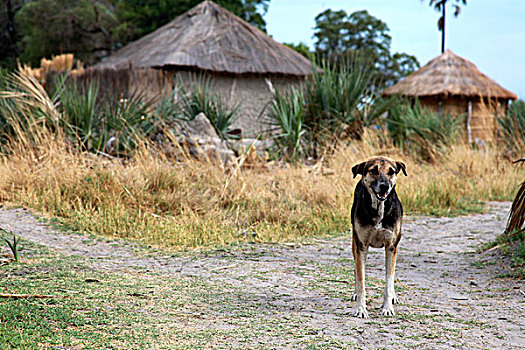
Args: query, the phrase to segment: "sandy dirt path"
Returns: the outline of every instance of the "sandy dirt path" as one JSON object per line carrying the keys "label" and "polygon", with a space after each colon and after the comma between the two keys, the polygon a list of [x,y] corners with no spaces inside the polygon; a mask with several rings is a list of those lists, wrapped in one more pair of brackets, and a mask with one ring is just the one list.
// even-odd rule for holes
{"label": "sandy dirt path", "polygon": [[[305,243],[291,244],[246,244],[222,250],[174,255],[142,248],[133,243],[117,240],[107,240],[56,231],[41,223],[25,209],[0,210],[0,227],[11,230],[26,240],[43,245],[64,254],[78,256],[93,268],[121,273],[157,274],[162,278],[195,277],[233,291],[238,297],[224,300],[230,308],[207,310],[204,304],[202,312],[227,318],[229,310],[243,308],[254,310],[286,327],[286,321],[301,320],[302,336],[276,337],[271,334],[253,339],[252,348],[290,349],[305,348],[418,349],[525,349],[525,287],[522,281],[509,278],[507,268],[497,249],[482,253],[475,252],[484,243],[494,240],[504,229],[510,203],[490,203],[485,214],[449,218],[405,217],[398,261],[396,288],[401,304],[395,306],[396,316],[388,318],[380,316],[384,273],[384,251],[372,248],[367,263],[369,320],[355,319],[351,313],[355,303],[349,300],[354,287],[349,281],[353,268],[350,235],[324,239],[313,239]],[[243,327],[231,322],[218,322],[216,317],[208,321],[202,319],[200,327],[211,328]],[[241,347],[235,340],[229,340],[225,348]]]}

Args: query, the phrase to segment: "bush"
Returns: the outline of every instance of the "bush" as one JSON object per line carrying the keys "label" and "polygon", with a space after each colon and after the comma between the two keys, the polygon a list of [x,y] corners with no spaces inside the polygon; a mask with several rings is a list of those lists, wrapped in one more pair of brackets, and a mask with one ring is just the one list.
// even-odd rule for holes
{"label": "bush", "polygon": [[[189,91],[184,88],[182,88],[182,96],[180,100],[181,108],[182,112],[187,120],[193,120],[199,113],[203,113],[208,119],[221,139],[238,138],[238,135],[232,135],[232,124],[236,121],[239,105],[236,105],[231,108],[227,108],[226,103],[219,95],[211,92],[211,83],[210,78],[203,75],[196,76],[192,75],[190,79],[190,87]],[[182,87],[185,85],[181,84]]]}
{"label": "bush", "polygon": [[461,129],[464,118],[460,116],[456,117],[449,114],[443,114],[434,112],[429,109],[422,107],[418,100],[412,106],[407,102],[401,103],[390,111],[387,123],[388,132],[395,145],[411,153],[412,155],[419,156],[424,160],[433,162],[450,146],[456,141]]}
{"label": "bush", "polygon": [[511,153],[515,155],[525,155],[525,101],[521,99],[512,103],[504,114],[498,116],[499,129],[502,142]]}
{"label": "bush", "polygon": [[[16,72],[7,77],[0,94],[0,125],[3,129],[3,140],[22,137],[34,143],[42,129],[35,126],[44,125],[46,130],[59,133],[65,133],[67,139],[82,149],[92,151],[102,151],[110,139],[113,139],[111,152],[115,154],[126,154],[135,147],[136,140],[155,132],[164,121],[159,118],[175,119],[181,117],[174,112],[176,102],[173,94],[166,98],[164,93],[160,100],[148,99],[143,92],[126,93],[121,96],[100,96],[98,82],[92,81],[86,85],[79,84],[74,78],[69,78],[65,75],[56,75],[49,95],[34,78],[21,72]],[[30,134],[32,141],[27,138]]]}
{"label": "bush", "polygon": [[[330,65],[325,61],[321,61],[320,67],[322,72],[318,69],[316,63],[312,62],[313,69],[312,74],[300,89],[293,89],[287,94],[276,93],[269,116],[271,125],[278,126],[282,135],[277,136],[278,140],[286,139],[288,148],[293,145],[301,146],[301,156],[318,158],[321,153],[328,147],[335,145],[341,139],[348,137],[355,139],[361,139],[364,128],[372,125],[378,121],[380,115],[384,113],[394,105],[395,98],[382,99],[369,89],[373,74],[366,61],[359,56],[355,56],[337,66]],[[301,126],[301,130],[290,133],[290,125]],[[287,151],[284,155],[297,155],[296,151]],[[301,143],[293,139],[301,137]],[[300,115],[301,123],[297,123]]]}
{"label": "bush", "polygon": [[292,89],[288,94],[283,95],[276,91],[274,99],[271,104],[269,113],[270,119],[269,123],[279,131],[274,137],[277,149],[282,155],[293,162],[297,162],[303,154],[303,145],[304,141],[303,136],[307,130],[304,127],[304,111],[305,101],[303,93],[301,90]]}

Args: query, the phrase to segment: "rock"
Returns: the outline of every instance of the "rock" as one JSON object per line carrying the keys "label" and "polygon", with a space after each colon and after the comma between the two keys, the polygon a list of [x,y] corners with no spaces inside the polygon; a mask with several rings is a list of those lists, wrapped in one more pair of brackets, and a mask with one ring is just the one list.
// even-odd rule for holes
{"label": "rock", "polygon": [[204,113],[199,113],[193,120],[183,123],[180,127],[182,130],[181,134],[187,133],[188,136],[192,136],[196,138],[218,138],[218,135],[215,130],[213,126],[205,115]]}
{"label": "rock", "polygon": [[116,153],[117,149],[117,140],[115,136],[112,136],[107,142],[104,147],[104,152],[105,152],[111,155]]}
{"label": "rock", "polygon": [[175,141],[182,147],[178,147],[169,142],[166,137],[157,137],[155,140],[157,144],[164,149],[167,153],[178,156],[182,156],[177,149],[183,148],[188,154],[195,158],[203,160],[219,160],[226,164],[231,161],[237,156],[245,155],[244,166],[259,163],[268,159],[268,154],[266,150],[274,145],[273,140],[262,140],[250,138],[246,139],[224,141],[220,139],[213,126],[208,119],[203,113],[199,113],[193,120],[179,124],[172,130],[176,136]]}

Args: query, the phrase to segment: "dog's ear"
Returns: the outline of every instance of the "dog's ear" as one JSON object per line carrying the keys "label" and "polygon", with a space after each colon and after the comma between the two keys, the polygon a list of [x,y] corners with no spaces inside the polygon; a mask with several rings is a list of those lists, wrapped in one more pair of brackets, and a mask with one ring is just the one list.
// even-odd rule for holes
{"label": "dog's ear", "polygon": [[353,178],[354,178],[359,174],[363,176],[367,175],[366,174],[366,162],[363,162],[352,167]]}
{"label": "dog's ear", "polygon": [[398,174],[401,170],[405,176],[407,176],[406,167],[406,166],[403,162],[397,161],[396,162],[397,172]]}

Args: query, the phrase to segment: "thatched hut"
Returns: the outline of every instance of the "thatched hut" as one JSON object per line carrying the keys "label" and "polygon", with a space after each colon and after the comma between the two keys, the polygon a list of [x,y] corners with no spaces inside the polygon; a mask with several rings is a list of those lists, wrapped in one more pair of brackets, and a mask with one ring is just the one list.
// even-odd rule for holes
{"label": "thatched hut", "polygon": [[518,99],[515,94],[507,90],[479,71],[473,63],[455,54],[450,49],[435,58],[417,71],[384,91],[384,95],[400,95],[411,98],[417,98],[423,106],[429,107],[437,112],[448,113],[455,115],[466,115],[466,139],[470,142],[479,140],[491,141],[495,138],[497,127],[496,114],[504,112],[510,100]]}
{"label": "thatched hut", "polygon": [[204,73],[210,76],[215,91],[220,93],[231,106],[240,103],[240,118],[234,126],[240,128],[245,133],[258,132],[266,127],[257,119],[272,97],[274,89],[284,89],[302,82],[311,72],[311,66],[308,60],[295,51],[277,42],[260,30],[218,5],[210,1],[205,1],[157,30],[128,45],[94,67],[98,69],[130,70],[145,69],[155,69],[164,71],[187,82],[190,72]]}

